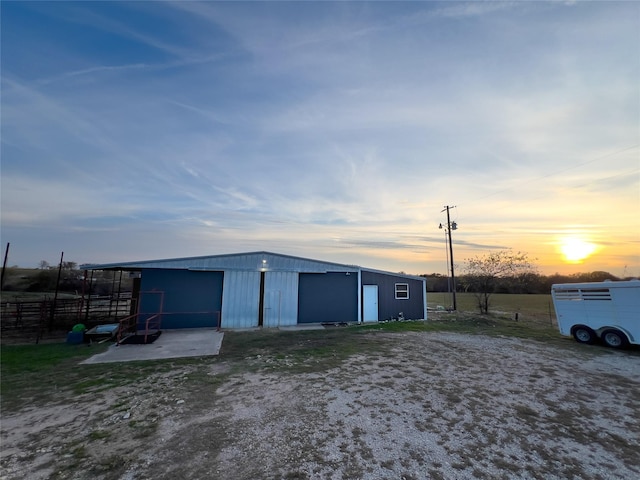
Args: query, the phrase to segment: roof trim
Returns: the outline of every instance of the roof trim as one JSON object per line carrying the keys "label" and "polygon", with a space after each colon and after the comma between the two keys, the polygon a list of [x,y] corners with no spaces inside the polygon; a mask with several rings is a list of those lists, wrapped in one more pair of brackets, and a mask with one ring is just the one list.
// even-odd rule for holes
{"label": "roof trim", "polygon": [[374,269],[371,268],[361,267],[362,272],[363,271],[381,274],[406,278],[417,280],[422,280],[420,281],[426,282],[426,278],[422,276],[403,273],[397,273],[393,272]]}

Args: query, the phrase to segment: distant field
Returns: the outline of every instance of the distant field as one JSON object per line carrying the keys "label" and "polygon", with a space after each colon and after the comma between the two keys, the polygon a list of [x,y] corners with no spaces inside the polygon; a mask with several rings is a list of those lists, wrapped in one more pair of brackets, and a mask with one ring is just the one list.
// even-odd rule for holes
{"label": "distant field", "polygon": [[[490,312],[495,313],[504,313],[514,317],[517,312],[522,319],[534,319],[539,322],[551,324],[555,321],[555,313],[550,295],[504,294],[493,294],[490,299]],[[458,311],[469,312],[479,312],[476,297],[471,293],[457,293],[456,298]],[[452,295],[449,293],[440,293],[428,292],[427,296],[428,308],[435,308],[442,307],[449,308],[452,304]]]}
{"label": "distant field", "polygon": [[[19,301],[24,302],[34,302],[48,299],[50,300],[54,298],[56,292],[28,292],[6,291],[2,291],[0,294],[0,299],[3,303],[10,302],[15,302]],[[58,292],[57,299],[70,299],[77,298],[80,296],[67,292]]]}

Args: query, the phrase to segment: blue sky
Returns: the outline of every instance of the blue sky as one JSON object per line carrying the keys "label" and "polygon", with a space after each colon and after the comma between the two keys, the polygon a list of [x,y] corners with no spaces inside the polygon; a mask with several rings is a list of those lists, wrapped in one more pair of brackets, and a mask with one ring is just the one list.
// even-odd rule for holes
{"label": "blue sky", "polygon": [[[618,275],[640,275],[640,3],[634,2],[219,2],[2,2],[2,193],[2,244],[11,243],[9,265],[36,266],[41,259],[56,263],[62,250],[69,261],[98,263],[264,250],[408,273],[447,272],[443,206],[457,205],[451,212],[459,227],[453,234],[455,263],[502,247],[529,252],[544,273],[607,270]],[[589,250],[584,258],[571,260],[561,253],[568,245]]]}

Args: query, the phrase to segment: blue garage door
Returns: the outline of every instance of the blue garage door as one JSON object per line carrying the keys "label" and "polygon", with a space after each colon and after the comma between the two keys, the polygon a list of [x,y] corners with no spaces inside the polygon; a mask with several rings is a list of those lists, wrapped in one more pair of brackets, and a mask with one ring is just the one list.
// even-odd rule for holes
{"label": "blue garage door", "polygon": [[298,296],[298,323],[347,322],[358,322],[358,278],[356,274],[347,274],[343,272],[335,273],[318,274],[301,273],[299,277]]}
{"label": "blue garage door", "polygon": [[143,322],[150,316],[158,312],[162,301],[162,329],[180,328],[217,327],[218,313],[221,309],[222,299],[223,272],[199,272],[184,270],[155,270],[151,269],[142,271],[141,281],[140,316],[139,320]]}

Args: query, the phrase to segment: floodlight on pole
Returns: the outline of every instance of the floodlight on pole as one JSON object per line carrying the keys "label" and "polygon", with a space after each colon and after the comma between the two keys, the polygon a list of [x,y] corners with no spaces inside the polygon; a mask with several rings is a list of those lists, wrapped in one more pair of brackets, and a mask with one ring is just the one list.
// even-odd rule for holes
{"label": "floodlight on pole", "polygon": [[454,268],[454,264],[452,242],[452,231],[457,229],[457,223],[450,220],[450,209],[456,206],[445,206],[441,213],[445,211],[447,212],[447,224],[444,228],[441,222],[439,226],[440,229],[445,228],[445,232],[448,233],[448,239],[449,255],[451,275],[451,286],[453,302],[452,309],[453,307],[453,312],[457,310],[456,294],[456,290]]}

